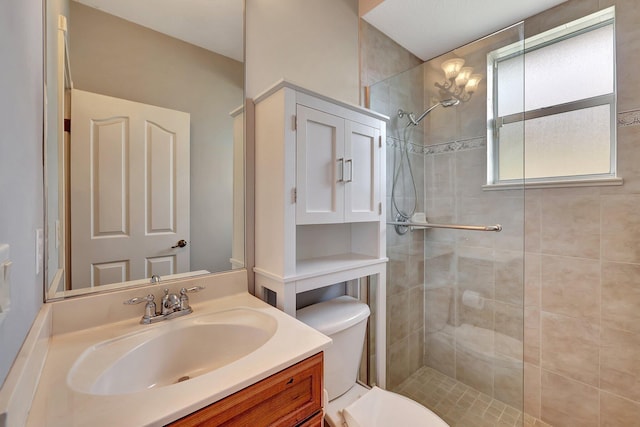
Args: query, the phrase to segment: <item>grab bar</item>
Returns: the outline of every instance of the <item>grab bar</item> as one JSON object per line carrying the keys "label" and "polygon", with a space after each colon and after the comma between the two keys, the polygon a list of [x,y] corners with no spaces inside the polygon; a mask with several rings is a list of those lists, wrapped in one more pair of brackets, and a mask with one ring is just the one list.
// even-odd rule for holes
{"label": "grab bar", "polygon": [[454,229],[474,231],[489,231],[498,232],[502,231],[502,226],[499,224],[487,226],[464,225],[446,224],[422,223],[397,221],[395,222],[387,222],[387,225],[391,225],[403,227],[412,227],[435,228]]}

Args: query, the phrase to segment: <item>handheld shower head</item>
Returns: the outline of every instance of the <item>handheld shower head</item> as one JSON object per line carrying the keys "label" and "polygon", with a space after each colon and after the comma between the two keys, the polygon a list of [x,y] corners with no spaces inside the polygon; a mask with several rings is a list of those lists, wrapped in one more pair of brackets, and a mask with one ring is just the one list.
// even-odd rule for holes
{"label": "handheld shower head", "polygon": [[422,113],[417,119],[415,117],[412,112],[408,115],[410,123],[409,124],[416,126],[434,109],[439,106],[443,106],[445,108],[458,105],[460,102],[460,100],[455,98],[451,98],[449,99],[443,100],[435,104]]}
{"label": "handheld shower head", "polygon": [[451,99],[447,99],[440,102],[441,105],[446,108],[446,107],[457,106],[460,102],[460,100],[456,98],[449,98]]}

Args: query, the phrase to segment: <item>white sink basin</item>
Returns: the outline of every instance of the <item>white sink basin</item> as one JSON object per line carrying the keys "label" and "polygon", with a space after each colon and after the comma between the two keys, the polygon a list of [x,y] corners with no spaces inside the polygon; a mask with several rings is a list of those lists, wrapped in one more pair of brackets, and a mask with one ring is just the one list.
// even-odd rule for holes
{"label": "white sink basin", "polygon": [[149,326],[144,326],[143,330],[98,343],[85,350],[74,363],[68,374],[67,383],[74,390],[85,393],[99,395],[116,395],[139,392],[154,388],[170,386],[231,364],[256,350],[268,341],[276,332],[277,322],[272,316],[249,308],[239,308],[198,316],[194,314]]}

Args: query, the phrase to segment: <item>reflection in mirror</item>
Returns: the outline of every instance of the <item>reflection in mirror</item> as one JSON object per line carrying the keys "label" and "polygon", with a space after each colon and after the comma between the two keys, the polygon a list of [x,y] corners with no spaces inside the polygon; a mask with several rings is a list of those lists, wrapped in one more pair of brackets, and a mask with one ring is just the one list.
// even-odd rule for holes
{"label": "reflection in mirror", "polygon": [[242,2],[231,0],[215,3],[215,10],[196,10],[174,0],[129,2],[69,0],[46,0],[47,15],[46,54],[47,121],[45,170],[47,186],[47,296],[53,298],[147,283],[154,273],[164,280],[189,275],[224,271],[244,266],[243,100]]}

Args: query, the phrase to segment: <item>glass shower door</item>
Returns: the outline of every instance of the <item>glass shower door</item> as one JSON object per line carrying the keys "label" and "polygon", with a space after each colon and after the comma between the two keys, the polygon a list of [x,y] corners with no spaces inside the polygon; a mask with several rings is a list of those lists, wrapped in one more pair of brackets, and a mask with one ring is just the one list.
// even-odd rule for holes
{"label": "glass shower door", "polygon": [[[494,127],[492,102],[496,76],[491,65],[491,53],[505,46],[522,46],[522,26],[515,26],[436,58],[401,74],[371,86],[371,108],[391,117],[387,141],[387,221],[483,226],[501,225],[501,232],[442,228],[387,226],[387,254],[389,258],[387,285],[387,388],[405,395],[425,405],[453,426],[494,425],[523,425],[524,251],[524,191],[522,177],[499,189],[487,186],[493,163],[501,127]],[[443,69],[460,60],[482,79],[473,93],[456,90],[456,79],[446,80]],[[509,128],[510,156],[517,169],[522,170],[524,134],[522,126]]]}

